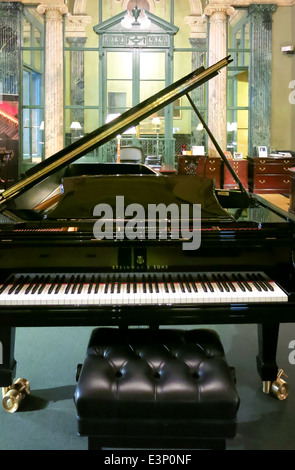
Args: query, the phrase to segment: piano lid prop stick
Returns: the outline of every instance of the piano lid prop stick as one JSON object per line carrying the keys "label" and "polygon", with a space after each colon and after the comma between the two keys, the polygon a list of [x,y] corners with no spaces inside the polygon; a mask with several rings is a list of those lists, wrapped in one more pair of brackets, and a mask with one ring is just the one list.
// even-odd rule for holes
{"label": "piano lid prop stick", "polygon": [[243,193],[246,195],[247,199],[251,200],[251,198],[233,169],[229,163],[222,150],[207,125],[192,99],[189,94],[188,92],[186,95],[193,109],[197,115],[203,126],[207,132],[211,140],[222,159],[233,177],[238,184],[241,191]]}

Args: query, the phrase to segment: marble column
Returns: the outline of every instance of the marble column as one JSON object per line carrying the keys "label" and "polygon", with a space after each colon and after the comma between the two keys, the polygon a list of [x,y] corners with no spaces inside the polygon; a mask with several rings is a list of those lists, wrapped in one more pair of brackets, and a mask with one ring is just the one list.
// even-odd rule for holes
{"label": "marble column", "polygon": [[68,9],[62,0],[55,0],[55,2],[48,0],[37,7],[38,14],[45,14],[46,29],[45,52],[45,159],[62,149],[64,145],[63,134],[63,41],[63,17],[68,11]]}
{"label": "marble column", "polygon": [[[71,50],[71,105],[74,106],[84,107],[84,50]],[[75,121],[80,123],[81,127],[80,134],[83,135],[84,133],[84,109],[77,109],[71,109],[71,122]],[[87,38],[73,37],[66,39],[73,48],[83,48],[86,42]]]}
{"label": "marble column", "polygon": [[271,110],[271,74],[272,52],[272,15],[276,10],[277,6],[274,4],[253,4],[249,6],[251,56],[250,60],[249,93],[250,119],[251,132],[249,132],[249,155],[255,155],[257,146],[265,145],[270,148]]}
{"label": "marble column", "polygon": [[[202,66],[206,66],[205,60],[206,56],[207,40],[207,20],[204,16],[203,18],[201,4],[196,14],[193,14],[185,18],[185,22],[190,26],[191,31],[189,40],[192,48],[192,70],[195,70]],[[192,113],[191,122],[191,146],[195,145],[199,146],[204,145],[204,135],[203,131],[196,130],[199,123],[199,119],[193,111]],[[200,110],[205,107],[205,85],[202,85],[194,89],[190,94],[197,108]]]}
{"label": "marble column", "polygon": [[[208,126],[222,150],[226,152],[226,100],[227,78],[227,69],[223,68],[217,76],[210,80],[208,84]],[[208,4],[203,12],[210,17],[209,46],[209,66],[210,66],[227,56],[227,16],[234,14],[234,8],[227,5],[212,5]],[[209,156],[220,156],[209,138],[208,145],[208,152]]]}
{"label": "marble column", "polygon": [[[190,43],[193,48],[197,48],[201,50],[197,51],[192,51],[192,70],[195,70],[202,66],[205,66],[206,46],[206,38],[190,38]],[[204,145],[204,138],[203,131],[197,130],[197,125],[199,124],[199,120],[195,112],[192,112],[191,123],[191,129],[192,145],[196,145],[199,146]],[[205,107],[205,83],[193,90],[190,94],[196,106],[202,114],[202,110],[201,108]]]}
{"label": "marble column", "polygon": [[[7,105],[17,113],[20,106],[19,100],[20,92],[21,56],[21,37],[23,6],[20,2],[0,2],[0,100],[4,106]],[[7,188],[18,180],[19,164],[19,126],[20,116],[11,112],[4,107],[0,117],[0,121],[3,130],[0,140],[0,160],[1,164],[0,173],[1,178],[0,189]]]}

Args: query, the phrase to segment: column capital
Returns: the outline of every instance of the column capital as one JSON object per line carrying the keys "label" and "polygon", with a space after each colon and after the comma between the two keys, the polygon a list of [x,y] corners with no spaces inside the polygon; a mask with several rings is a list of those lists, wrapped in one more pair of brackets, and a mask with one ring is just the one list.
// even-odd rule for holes
{"label": "column capital", "polygon": [[223,20],[225,21],[227,16],[231,16],[235,13],[235,9],[230,4],[226,3],[225,4],[219,3],[209,3],[205,8],[204,13],[208,16],[210,16],[210,20],[211,22],[214,16],[214,20]]}
{"label": "column capital", "polygon": [[191,29],[191,33],[190,37],[193,38],[202,38],[206,37],[207,31],[207,20],[205,15],[191,15],[185,17],[185,23],[188,24]]}
{"label": "column capital", "polygon": [[258,17],[264,19],[269,19],[270,16],[275,12],[277,8],[277,4],[252,4],[248,6],[249,15]]}
{"label": "column capital", "polygon": [[51,13],[60,15],[64,15],[68,13],[68,8],[66,4],[65,4],[63,0],[53,0],[55,1],[49,0],[45,0],[43,3],[39,4],[37,8],[37,12],[41,15],[42,15],[48,12]]}
{"label": "column capital", "polygon": [[72,37],[86,37],[85,28],[87,24],[91,24],[92,18],[91,16],[83,15],[67,15],[66,20],[66,36],[67,38]]}

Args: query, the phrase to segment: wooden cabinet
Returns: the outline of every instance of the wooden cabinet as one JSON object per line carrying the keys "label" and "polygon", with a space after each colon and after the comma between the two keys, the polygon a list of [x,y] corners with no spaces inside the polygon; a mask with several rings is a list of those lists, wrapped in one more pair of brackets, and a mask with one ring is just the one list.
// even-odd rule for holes
{"label": "wooden cabinet", "polygon": [[[248,189],[248,161],[245,159],[235,159],[231,160],[228,160],[229,163],[234,170],[245,189]],[[236,181],[231,174],[228,168],[224,164],[224,174],[223,187],[226,189],[232,189],[239,188],[239,186]]]}
{"label": "wooden cabinet", "polygon": [[219,157],[198,156],[186,155],[177,155],[178,169],[178,174],[187,175],[192,175],[205,176],[211,178],[215,180],[215,187],[220,189],[221,185],[221,158]]}
{"label": "wooden cabinet", "polygon": [[283,156],[281,157],[268,157],[248,157],[249,167],[249,188],[252,193],[270,193],[289,194],[291,190],[291,178],[289,170],[295,163],[295,158]]}

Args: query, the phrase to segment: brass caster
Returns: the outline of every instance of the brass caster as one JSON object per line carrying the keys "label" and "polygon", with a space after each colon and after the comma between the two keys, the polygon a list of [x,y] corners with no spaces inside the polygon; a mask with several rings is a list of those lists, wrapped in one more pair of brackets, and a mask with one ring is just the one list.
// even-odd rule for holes
{"label": "brass caster", "polygon": [[30,385],[27,380],[23,378],[19,378],[9,387],[3,388],[3,397],[2,401],[3,407],[7,412],[12,413],[16,412],[18,410],[21,403],[26,396],[30,394]]}
{"label": "brass caster", "polygon": [[289,387],[287,383],[281,377],[283,374],[286,378],[287,376],[281,368],[278,372],[278,374],[277,379],[273,382],[271,388],[271,392],[274,396],[280,400],[284,400],[287,398],[289,391]]}

